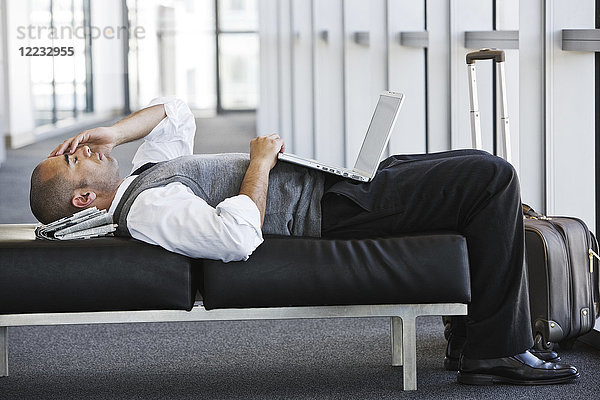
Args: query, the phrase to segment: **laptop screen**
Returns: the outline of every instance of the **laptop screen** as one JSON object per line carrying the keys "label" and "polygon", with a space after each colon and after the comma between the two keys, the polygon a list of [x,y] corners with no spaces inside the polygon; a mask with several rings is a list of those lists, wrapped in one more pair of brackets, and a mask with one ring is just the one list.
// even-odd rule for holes
{"label": "laptop screen", "polygon": [[379,99],[356,162],[353,169],[370,175],[374,175],[394,125],[400,107],[404,96],[400,94],[393,96],[382,94]]}

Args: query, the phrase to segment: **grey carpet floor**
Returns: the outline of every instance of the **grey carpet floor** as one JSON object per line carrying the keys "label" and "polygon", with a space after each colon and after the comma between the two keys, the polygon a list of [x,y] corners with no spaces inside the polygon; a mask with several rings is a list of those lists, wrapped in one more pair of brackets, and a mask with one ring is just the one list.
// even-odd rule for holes
{"label": "grey carpet floor", "polygon": [[443,370],[444,341],[440,317],[427,317],[418,320],[417,337],[418,391],[402,392],[402,368],[390,366],[391,357],[388,319],[359,319],[177,323],[9,328],[10,377],[0,378],[0,398],[5,399],[385,399],[508,399],[597,399],[600,394],[600,353],[580,343],[562,354],[564,359],[577,365],[582,370],[582,376],[576,383],[556,386],[524,387],[504,386],[482,387],[465,386],[456,383],[455,373]]}
{"label": "grey carpet floor", "polygon": [[[379,318],[267,321],[94,325],[9,328],[9,377],[0,378],[0,399],[398,399],[545,399],[600,398],[600,352],[578,341],[572,350],[560,352],[563,359],[577,366],[583,375],[575,384],[541,387],[517,387],[511,386],[473,387],[456,384],[456,373],[443,370],[442,365],[445,344],[440,317],[419,318],[417,326],[418,392],[402,392],[402,368],[390,366],[391,358],[388,320]],[[30,171],[63,137],[37,143],[18,150],[9,150],[7,162],[0,167],[0,223],[36,222],[28,208],[28,188]],[[242,114],[208,119],[198,119],[195,152],[247,151],[249,139],[255,135],[253,114]],[[128,174],[130,167],[129,161],[138,145],[134,143],[117,148],[114,154],[121,162],[121,174]]]}

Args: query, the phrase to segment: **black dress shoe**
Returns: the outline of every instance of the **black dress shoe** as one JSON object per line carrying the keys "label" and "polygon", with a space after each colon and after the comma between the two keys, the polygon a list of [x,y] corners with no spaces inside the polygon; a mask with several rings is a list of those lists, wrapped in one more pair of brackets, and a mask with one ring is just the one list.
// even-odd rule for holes
{"label": "black dress shoe", "polygon": [[457,377],[459,383],[475,385],[490,385],[497,383],[524,385],[541,385],[565,383],[570,382],[578,378],[580,375],[576,368],[569,365],[543,361],[526,351],[526,352],[510,357],[490,359],[469,359],[461,356],[459,367],[459,371]]}
{"label": "black dress shoe", "polygon": [[[448,343],[446,348],[446,352],[444,360],[444,369],[451,371],[459,371],[459,360],[466,342],[466,338],[450,334],[448,338]],[[541,360],[555,363],[560,361],[559,354],[551,350],[538,350],[533,348],[528,351]]]}

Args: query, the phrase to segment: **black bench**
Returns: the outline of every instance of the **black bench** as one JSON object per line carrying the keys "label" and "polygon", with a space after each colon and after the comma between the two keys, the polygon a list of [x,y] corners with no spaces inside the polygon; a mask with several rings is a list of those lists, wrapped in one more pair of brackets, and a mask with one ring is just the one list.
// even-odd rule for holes
{"label": "black bench", "polygon": [[464,237],[451,232],[362,240],[336,240],[316,238],[269,237],[246,262],[225,263],[209,260],[193,260],[132,239],[108,238],[61,242],[34,240],[34,225],[0,225],[0,376],[8,376],[7,336],[10,326],[111,323],[353,317],[391,317],[392,365],[403,365],[404,390],[416,390],[416,317],[426,315],[465,315],[470,297],[470,287],[467,248]]}

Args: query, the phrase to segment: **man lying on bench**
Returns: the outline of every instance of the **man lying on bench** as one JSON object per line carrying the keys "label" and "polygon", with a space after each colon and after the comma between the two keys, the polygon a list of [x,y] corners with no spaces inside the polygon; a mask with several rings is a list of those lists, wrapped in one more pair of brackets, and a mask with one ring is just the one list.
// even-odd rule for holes
{"label": "man lying on bench", "polygon": [[[568,382],[580,377],[578,371],[570,365],[556,363],[558,356],[553,352],[529,352],[533,345],[524,259],[524,233],[518,177],[512,166],[500,158],[481,151],[463,150],[421,155],[396,155],[383,160],[372,183],[357,183],[317,171],[277,161],[277,154],[284,151],[284,141],[276,134],[254,138],[250,143],[250,154],[192,155],[195,131],[194,117],[182,100],[156,99],[148,106],[111,126],[87,130],[57,146],[34,170],[31,179],[30,205],[36,218],[44,224],[93,206],[113,213],[118,235],[129,236],[190,257],[217,259],[225,261],[244,260],[262,243],[264,234],[345,238],[372,238],[419,232],[450,230],[459,232],[466,237],[469,253],[472,298],[467,317],[454,319],[446,353],[446,368],[458,370],[458,382],[470,384],[510,383],[515,384],[550,384]],[[133,172],[126,178],[119,177],[117,161],[109,155],[114,147],[144,137],[133,159]]]}

